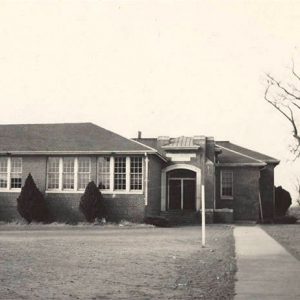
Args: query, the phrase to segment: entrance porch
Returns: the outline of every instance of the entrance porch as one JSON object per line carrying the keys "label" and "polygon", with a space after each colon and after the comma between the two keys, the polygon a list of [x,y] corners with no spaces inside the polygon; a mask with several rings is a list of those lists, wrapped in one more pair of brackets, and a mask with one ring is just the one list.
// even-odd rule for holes
{"label": "entrance porch", "polygon": [[175,164],[170,166],[169,166],[162,170],[161,183],[162,188],[161,199],[161,212],[170,211],[181,211],[185,210],[190,211],[200,211],[201,191],[201,170],[195,166],[191,165],[183,164]]}

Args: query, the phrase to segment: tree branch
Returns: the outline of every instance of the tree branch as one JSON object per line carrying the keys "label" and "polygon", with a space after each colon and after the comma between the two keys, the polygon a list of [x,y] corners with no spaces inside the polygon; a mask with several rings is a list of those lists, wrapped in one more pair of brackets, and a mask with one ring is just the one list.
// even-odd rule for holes
{"label": "tree branch", "polygon": [[266,74],[266,76],[270,79],[272,83],[277,85],[279,89],[280,88],[283,91],[288,95],[296,100],[300,100],[300,97],[287,90],[285,87],[283,87],[281,83],[273,78],[270,74]]}

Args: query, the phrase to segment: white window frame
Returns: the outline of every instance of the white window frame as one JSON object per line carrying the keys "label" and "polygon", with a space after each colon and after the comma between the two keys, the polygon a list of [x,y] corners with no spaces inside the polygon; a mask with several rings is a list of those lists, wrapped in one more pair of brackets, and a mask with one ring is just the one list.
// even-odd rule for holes
{"label": "white window frame", "polygon": [[[76,157],[72,156],[73,159],[74,157],[74,189],[64,189],[63,186],[63,159],[66,157],[55,157],[59,159],[59,188],[57,189],[49,189],[48,186],[48,179],[49,181],[48,174],[48,169],[49,165],[47,160],[47,172],[46,189],[46,193],[83,193],[85,189],[79,189],[78,184],[78,159],[82,157]],[[90,171],[89,174],[89,182],[91,179],[91,169],[92,171],[91,164],[91,158],[85,156],[81,158],[88,158],[89,160]]]}
{"label": "white window frame", "polygon": [[[229,170],[221,170],[220,173],[220,198],[226,200],[231,200],[233,199],[234,191],[234,184],[233,175],[233,171]],[[223,195],[223,173],[230,173],[231,175],[231,186],[232,194],[231,196],[227,195]]]}
{"label": "white window frame", "polygon": [[[112,171],[113,173],[112,163],[113,165],[113,158],[110,156],[102,156],[97,158],[97,175],[96,173],[97,179],[97,186],[99,189],[100,181],[100,175],[103,176],[104,174],[109,183],[109,188],[101,189],[101,191],[110,191],[111,187],[112,183],[113,184],[111,176],[110,175]],[[99,167],[100,161],[101,159],[105,159],[103,158],[107,158],[109,163],[108,172],[101,172],[101,175],[100,172],[100,165]],[[101,168],[103,171],[102,167],[101,165]]]}
{"label": "white window frame", "polygon": [[[126,188],[123,190],[116,190],[114,186],[114,176],[115,158],[114,156],[110,156],[110,175],[109,173],[110,179],[110,188],[108,189],[101,189],[101,193],[106,194],[142,194],[144,193],[145,167],[144,161],[144,157],[141,157],[142,161],[142,189],[140,190],[130,189],[130,183],[131,179],[130,178],[131,174],[130,171],[130,167],[131,157],[140,157],[138,156],[124,156],[118,155],[115,157],[124,157],[126,161]],[[99,182],[98,174],[98,170],[97,171],[97,182]],[[97,163],[97,168],[98,168],[98,164]]]}
{"label": "white window frame", "polygon": [[22,157],[3,157],[7,159],[7,178],[6,176],[7,182],[7,187],[0,187],[0,192],[17,192],[21,191],[21,188],[12,188],[11,185],[11,173],[12,175],[11,168],[12,164],[11,161],[13,158],[17,158],[21,160],[21,177],[22,183],[21,183],[23,186],[23,180],[22,176],[23,172],[23,161]]}
{"label": "white window frame", "polygon": [[[143,187],[144,183],[143,185],[144,180],[142,179],[145,177],[143,177],[144,164],[143,157],[139,156],[132,156],[134,157],[130,157],[130,166],[129,164],[130,172],[130,181],[129,183],[131,192],[132,191],[139,191],[143,190]],[[137,158],[141,160],[141,167],[142,171],[141,173],[137,172],[135,172],[131,173],[131,164],[133,159],[134,159]],[[141,189],[134,189],[136,188],[131,189],[131,183],[132,175],[135,176],[139,175],[140,177],[141,175]]]}
{"label": "white window frame", "polygon": [[[75,171],[77,168],[77,172],[75,172],[75,182],[78,190],[80,191],[84,191],[86,189],[84,188],[80,188],[79,185],[79,175],[88,174],[88,184],[91,180],[91,158],[89,157],[78,157],[77,160],[77,164],[75,159]],[[79,160],[81,159],[87,159],[88,161],[89,172],[79,172]]]}
{"label": "white window frame", "polygon": [[[106,194],[144,194],[145,166],[145,160],[142,156],[142,190],[130,190],[130,161],[131,157],[139,157],[136,155],[134,156],[124,156],[126,159],[126,189],[122,190],[114,190],[114,175],[115,157],[110,155],[110,172],[109,176],[110,184],[110,189],[101,189],[101,193]],[[74,162],[74,189],[63,189],[63,157],[59,157],[59,189],[48,189],[48,161],[47,164],[47,170],[46,189],[46,193],[83,193],[84,191],[83,189],[79,190],[78,187],[78,157],[74,157],[75,161]],[[98,172],[98,157],[96,163],[96,176],[97,176],[96,180],[97,184],[99,183]],[[92,177],[91,174],[92,172],[91,159],[89,156],[90,162],[90,181]]]}

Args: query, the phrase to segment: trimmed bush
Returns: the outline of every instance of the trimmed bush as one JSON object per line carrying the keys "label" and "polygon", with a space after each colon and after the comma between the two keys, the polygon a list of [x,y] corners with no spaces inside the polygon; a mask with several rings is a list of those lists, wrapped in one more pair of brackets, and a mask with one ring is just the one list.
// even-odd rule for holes
{"label": "trimmed bush", "polygon": [[21,192],[17,200],[17,209],[20,215],[29,223],[33,221],[40,222],[47,222],[49,216],[47,207],[46,202],[43,195],[39,190],[36,185],[33,179],[31,174],[29,173],[28,177],[26,178],[25,183],[21,190]]}
{"label": "trimmed bush", "polygon": [[286,213],[292,202],[292,200],[289,192],[284,189],[280,186],[279,186],[275,188],[275,207],[276,217],[281,217],[286,215]]}
{"label": "trimmed bush", "polygon": [[80,211],[82,212],[85,217],[87,221],[91,223],[95,221],[96,218],[101,218],[105,217],[105,212],[104,201],[101,193],[94,182],[95,181],[91,181],[87,186],[84,193],[81,198],[79,206]]}

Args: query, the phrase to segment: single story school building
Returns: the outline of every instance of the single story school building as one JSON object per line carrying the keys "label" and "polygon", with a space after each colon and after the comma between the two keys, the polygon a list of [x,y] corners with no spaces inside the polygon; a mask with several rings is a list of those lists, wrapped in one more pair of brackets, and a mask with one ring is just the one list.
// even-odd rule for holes
{"label": "single story school building", "polygon": [[274,212],[274,168],[280,161],[263,154],[238,146],[227,141],[216,141],[211,137],[200,136],[171,138],[166,136],[155,138],[142,138],[140,133],[137,139],[128,139],[91,123],[66,124],[0,125],[0,221],[10,221],[20,218],[16,208],[16,200],[26,178],[30,172],[39,189],[44,194],[53,218],[58,221],[84,221],[83,217],[78,208],[80,199],[88,182],[92,181],[96,183],[104,197],[108,220],[115,221],[124,219],[140,223],[147,217],[163,216],[167,218],[180,218],[193,222],[201,210],[201,187],[204,185],[207,220],[211,222],[234,220],[239,221],[266,219],[272,219]]}

